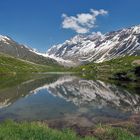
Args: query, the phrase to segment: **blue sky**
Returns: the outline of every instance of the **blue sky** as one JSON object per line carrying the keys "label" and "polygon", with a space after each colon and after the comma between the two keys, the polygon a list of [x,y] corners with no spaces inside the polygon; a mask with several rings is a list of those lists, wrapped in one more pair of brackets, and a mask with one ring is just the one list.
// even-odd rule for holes
{"label": "blue sky", "polygon": [[[119,29],[124,27],[128,27],[134,25],[140,24],[140,0],[0,0],[0,34],[7,35],[11,37],[15,40],[21,43],[25,44],[38,50],[42,52],[47,50],[49,48],[54,44],[61,43],[67,39],[72,37],[78,33],[86,33],[88,28],[88,33],[98,31],[100,31],[104,33],[110,31]],[[90,17],[92,16],[91,21],[87,19],[84,23],[80,20],[79,22],[78,14],[81,15],[86,12],[86,17]],[[69,19],[73,19],[78,22],[78,26],[72,25],[67,24]],[[99,15],[95,16],[95,10],[94,13],[90,9],[97,10]],[[99,10],[102,9],[107,13],[103,13]],[[81,29],[75,29],[76,27]],[[84,28],[84,30],[80,30]],[[63,13],[63,18],[62,16]]]}

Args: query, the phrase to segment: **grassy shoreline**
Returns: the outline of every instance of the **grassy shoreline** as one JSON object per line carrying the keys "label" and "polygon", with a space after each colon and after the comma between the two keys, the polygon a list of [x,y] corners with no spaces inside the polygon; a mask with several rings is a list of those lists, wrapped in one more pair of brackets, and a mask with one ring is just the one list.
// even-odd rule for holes
{"label": "grassy shoreline", "polygon": [[124,81],[128,81],[135,82],[140,81],[140,56],[125,56],[120,58],[109,60],[111,61],[107,61],[100,63],[96,63],[92,62],[88,64],[79,66],[80,67],[72,68],[72,71],[78,72],[81,77],[88,79],[92,79],[109,80]]}
{"label": "grassy shoreline", "polygon": [[44,123],[36,122],[30,122],[32,123],[26,122],[17,122],[19,123],[9,120],[6,121],[1,123],[0,124],[0,139],[3,140],[25,140],[127,140],[140,140],[140,137],[133,134],[129,129],[123,128],[113,127],[106,125],[102,125],[100,124],[96,126],[96,128],[90,130],[89,132],[89,136],[82,136],[82,137],[76,134],[73,130],[67,129],[62,130],[62,131],[50,128],[45,124]]}

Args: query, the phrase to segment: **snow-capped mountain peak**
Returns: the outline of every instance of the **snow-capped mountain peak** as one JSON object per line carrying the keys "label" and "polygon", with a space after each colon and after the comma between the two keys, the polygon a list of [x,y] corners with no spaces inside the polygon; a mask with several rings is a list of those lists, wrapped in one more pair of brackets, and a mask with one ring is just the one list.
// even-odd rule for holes
{"label": "snow-capped mountain peak", "polygon": [[0,35],[0,41],[2,41],[6,44],[10,44],[7,42],[11,39],[6,36]]}
{"label": "snow-capped mountain peak", "polygon": [[0,40],[6,39],[9,40],[11,39],[6,36],[0,35]]}
{"label": "snow-capped mountain peak", "polygon": [[54,58],[58,58],[62,60],[69,61],[73,62],[73,64],[78,64],[85,63],[93,61],[99,63],[97,62],[101,62],[120,57],[127,55],[139,55],[140,53],[140,25],[136,26],[134,26],[130,28],[126,28],[121,30],[111,32],[104,34],[100,33],[102,32],[93,33],[90,35],[77,35],[69,40],[67,40],[63,43],[61,44],[55,45],[47,51],[47,56],[53,56]]}

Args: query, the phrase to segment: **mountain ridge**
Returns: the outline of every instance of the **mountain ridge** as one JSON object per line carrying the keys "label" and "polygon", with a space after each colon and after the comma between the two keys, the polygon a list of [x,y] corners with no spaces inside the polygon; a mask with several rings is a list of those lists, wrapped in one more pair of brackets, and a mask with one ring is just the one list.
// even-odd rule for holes
{"label": "mountain ridge", "polygon": [[11,38],[7,36],[0,35],[0,51],[1,53],[6,54],[12,56],[16,58],[19,58],[25,60],[30,61],[34,63],[46,65],[58,65],[58,63],[56,62],[57,61],[48,57],[46,57],[37,52],[33,49],[28,47],[28,46],[20,44],[19,43],[15,41]]}
{"label": "mountain ridge", "polygon": [[[77,35],[70,39],[71,40],[66,40],[64,43],[52,46],[47,52],[46,55],[47,56],[56,60],[60,63],[62,63],[62,60],[71,62],[74,65],[78,65],[88,63],[93,61],[97,63],[105,61],[128,55],[133,55],[135,56],[140,55],[140,25],[136,25],[138,26],[134,26],[127,28],[122,29],[115,31],[109,32],[105,34],[99,33],[101,32],[94,33],[90,35],[85,36],[81,35]],[[61,59],[61,61],[58,60]]]}
{"label": "mountain ridge", "polygon": [[0,35],[0,52],[14,57],[33,62],[38,64],[49,65],[58,65],[60,64],[66,66],[75,66],[92,62],[98,63],[121,57],[128,55],[130,56],[133,55],[135,56],[140,55],[140,25],[136,25],[138,26],[134,26],[127,28],[122,29],[115,31],[110,32],[103,34],[100,32],[96,32],[89,35],[82,35],[80,34],[75,36],[69,40],[66,40],[64,43],[52,46],[46,53],[40,53],[33,49],[28,47],[29,46],[22,45],[18,43],[11,38],[7,36]]}

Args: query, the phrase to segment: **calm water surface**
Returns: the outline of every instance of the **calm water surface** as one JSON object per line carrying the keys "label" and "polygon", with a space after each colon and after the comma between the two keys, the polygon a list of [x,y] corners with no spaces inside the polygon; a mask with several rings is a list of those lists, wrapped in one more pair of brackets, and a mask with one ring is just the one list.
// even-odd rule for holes
{"label": "calm water surface", "polygon": [[66,125],[74,125],[74,124],[86,127],[92,126],[96,122],[115,120],[124,120],[128,118],[132,114],[140,112],[140,95],[129,91],[120,87],[98,80],[94,81],[90,80],[85,80],[75,76],[68,75],[58,75],[52,74],[47,76],[45,75],[41,78],[33,79],[22,83],[12,87],[0,89],[0,119],[1,121],[5,119],[24,120],[34,121],[37,120],[46,120],[51,123],[55,122],[55,124],[62,122]]}

